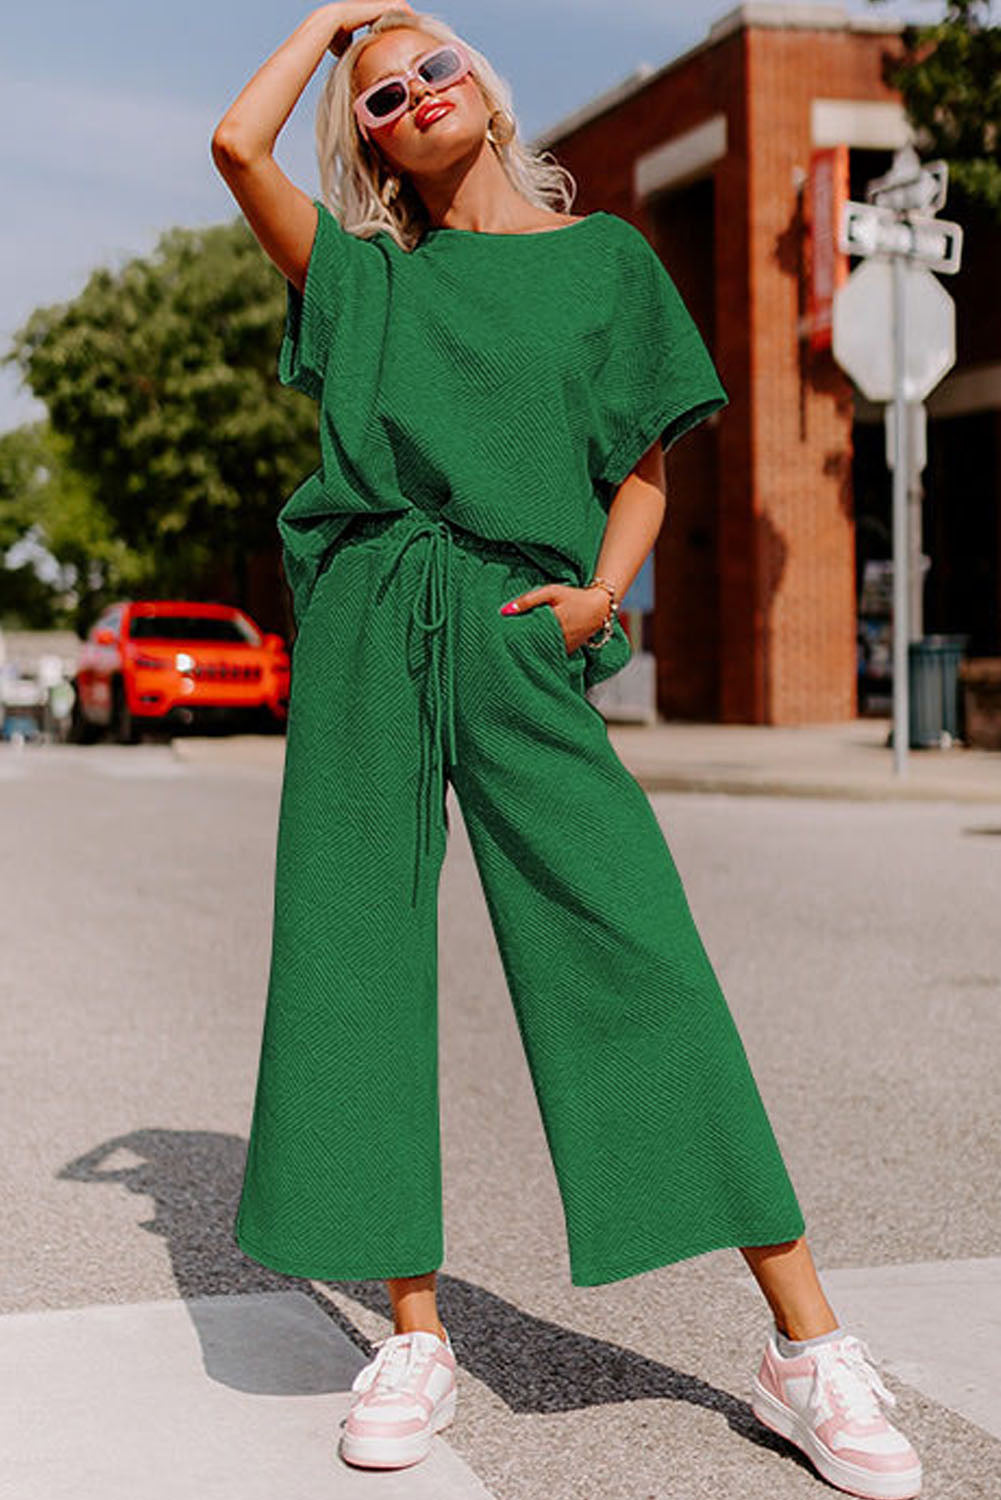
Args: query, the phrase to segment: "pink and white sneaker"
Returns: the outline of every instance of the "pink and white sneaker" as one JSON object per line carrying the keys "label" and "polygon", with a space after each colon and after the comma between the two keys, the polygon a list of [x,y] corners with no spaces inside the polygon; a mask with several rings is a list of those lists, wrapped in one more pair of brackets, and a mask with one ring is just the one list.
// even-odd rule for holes
{"label": "pink and white sneaker", "polygon": [[447,1332],[445,1340],[426,1330],[392,1335],[374,1344],[379,1353],[354,1379],[351,1389],[360,1393],[345,1420],[340,1445],[341,1458],[354,1465],[373,1468],[399,1468],[416,1463],[428,1455],[434,1435],[452,1422],[456,1405],[456,1361]]}
{"label": "pink and white sneaker", "polygon": [[753,1381],[752,1409],[761,1422],[799,1447],[832,1485],[868,1500],[908,1500],[921,1492],[922,1463],[906,1438],[884,1418],[877,1397],[894,1406],[897,1398],[887,1389],[873,1365],[867,1344],[849,1333],[793,1357],[783,1357],[772,1333],[769,1337],[758,1374]]}

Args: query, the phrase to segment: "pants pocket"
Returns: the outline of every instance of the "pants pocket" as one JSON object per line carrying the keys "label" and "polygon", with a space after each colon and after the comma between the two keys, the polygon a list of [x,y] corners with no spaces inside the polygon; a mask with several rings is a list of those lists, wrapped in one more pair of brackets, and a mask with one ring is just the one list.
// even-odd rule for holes
{"label": "pants pocket", "polygon": [[558,652],[560,658],[565,661],[569,655],[566,648],[566,643],[562,628],[551,604],[544,603],[534,607],[536,611],[544,616],[547,622],[546,629],[550,636],[552,644]]}

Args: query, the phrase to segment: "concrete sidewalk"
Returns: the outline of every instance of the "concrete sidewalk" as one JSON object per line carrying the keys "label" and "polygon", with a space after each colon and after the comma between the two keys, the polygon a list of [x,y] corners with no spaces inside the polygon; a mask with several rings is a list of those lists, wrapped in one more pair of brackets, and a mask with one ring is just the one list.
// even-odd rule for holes
{"label": "concrete sidewalk", "polygon": [[[648,725],[609,724],[609,735],[618,754],[647,791],[683,791],[882,800],[895,799],[1001,802],[1001,753],[955,745],[947,749],[909,750],[905,776],[895,776],[890,738],[891,718],[861,718],[832,724],[787,727],[664,722]],[[172,741],[173,754],[183,761],[281,770],[285,742],[282,736],[235,735],[227,737],[178,737]]]}
{"label": "concrete sidewalk", "polygon": [[352,1399],[351,1380],[368,1360],[308,1295],[292,1291],[101,1305],[14,1314],[0,1319],[0,1364],[6,1397],[0,1423],[7,1494],[26,1500],[167,1500],[190,1496],[203,1500],[309,1500],[322,1496],[361,1500],[376,1490],[386,1500],[490,1500],[489,1492],[439,1435],[425,1461],[403,1470],[374,1472],[346,1465],[335,1449]]}
{"label": "concrete sidewalk", "polygon": [[893,798],[959,801],[1001,801],[1001,753],[962,747],[908,751],[905,776],[894,775],[890,718],[862,718],[830,724],[798,726],[719,725],[669,722],[646,726],[609,725],[610,735],[619,755],[648,791],[682,790],[880,800]]}

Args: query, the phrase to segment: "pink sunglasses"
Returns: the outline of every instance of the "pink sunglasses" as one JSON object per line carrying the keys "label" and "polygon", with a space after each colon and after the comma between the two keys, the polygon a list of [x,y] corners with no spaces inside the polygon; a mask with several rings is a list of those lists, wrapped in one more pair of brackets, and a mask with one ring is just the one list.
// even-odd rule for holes
{"label": "pink sunglasses", "polygon": [[444,88],[457,82],[472,70],[472,59],[461,44],[451,43],[438,46],[417,58],[408,70],[382,79],[359,95],[353,107],[362,134],[367,135],[369,129],[385,126],[400,118],[408,110],[410,99],[409,87],[411,79],[419,77],[435,88]]}

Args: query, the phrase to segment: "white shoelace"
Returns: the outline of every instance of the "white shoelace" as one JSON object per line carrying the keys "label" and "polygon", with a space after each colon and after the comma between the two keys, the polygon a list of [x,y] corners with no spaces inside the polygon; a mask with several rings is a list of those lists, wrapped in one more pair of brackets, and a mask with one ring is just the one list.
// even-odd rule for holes
{"label": "white shoelace", "polygon": [[850,1418],[865,1422],[882,1418],[877,1396],[892,1406],[896,1405],[896,1397],[885,1385],[871,1361],[871,1352],[865,1342],[853,1335],[848,1335],[843,1340],[818,1346],[815,1352],[814,1382],[810,1394],[811,1405],[818,1411],[824,1406],[823,1387],[828,1380],[833,1385]]}
{"label": "white shoelace", "polygon": [[367,1391],[378,1381],[379,1389],[403,1389],[412,1377],[435,1352],[433,1345],[408,1334],[398,1334],[376,1341],[373,1347],[379,1351],[375,1359],[358,1373],[351,1388],[357,1391]]}

